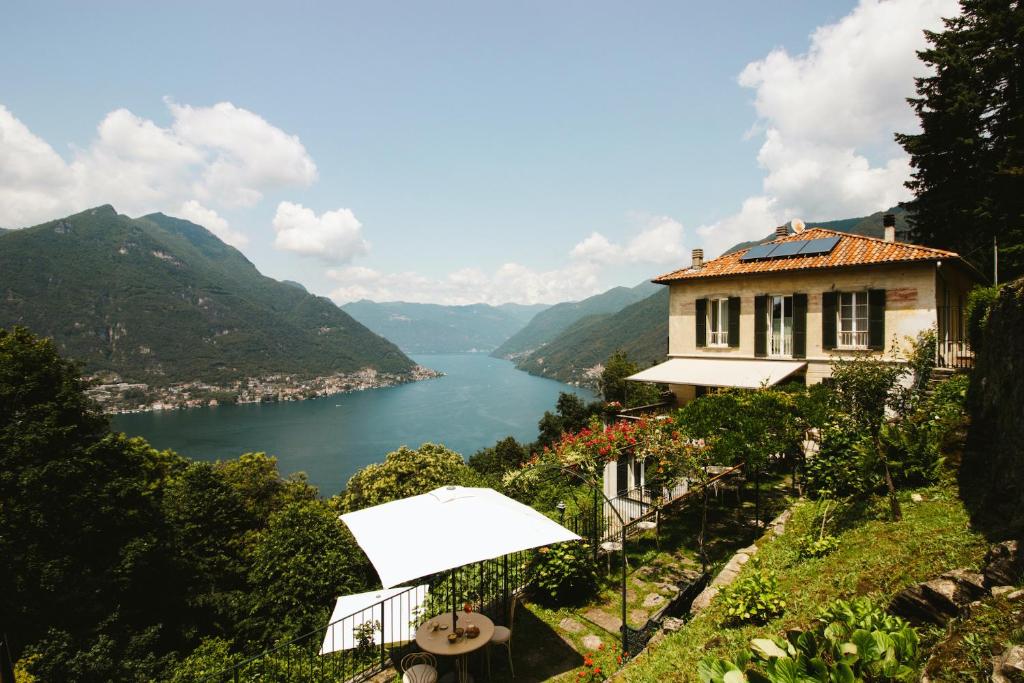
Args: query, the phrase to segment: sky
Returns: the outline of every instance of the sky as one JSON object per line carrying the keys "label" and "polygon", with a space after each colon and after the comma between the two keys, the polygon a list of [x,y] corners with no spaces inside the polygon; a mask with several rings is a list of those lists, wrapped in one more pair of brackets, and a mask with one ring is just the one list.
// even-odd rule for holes
{"label": "sky", "polygon": [[738,241],[764,236],[793,217],[811,222],[866,215],[908,199],[909,160],[892,135],[918,129],[907,99],[924,68],[914,53],[925,46],[923,29],[941,30],[941,18],[958,12],[955,0],[776,0],[772,2],[390,2],[38,2],[6,4],[0,36],[0,227],[25,227],[107,203],[131,217],[159,211],[199,223],[242,251],[265,275],[295,281],[339,303],[363,298],[442,303],[551,303],[582,298],[617,285],[630,285],[689,264],[691,248],[702,247],[709,259]]}

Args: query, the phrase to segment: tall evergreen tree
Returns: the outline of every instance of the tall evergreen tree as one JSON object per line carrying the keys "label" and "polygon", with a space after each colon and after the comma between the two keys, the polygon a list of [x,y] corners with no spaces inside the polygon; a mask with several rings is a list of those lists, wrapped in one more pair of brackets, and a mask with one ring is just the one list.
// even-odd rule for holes
{"label": "tall evergreen tree", "polygon": [[1024,275],[1024,72],[1024,10],[1016,0],[961,0],[961,16],[944,20],[945,32],[925,32],[931,47],[918,53],[921,60],[934,69],[933,75],[917,79],[917,97],[908,99],[920,118],[922,131],[918,134],[899,134],[895,137],[911,156],[914,175],[907,185],[916,195],[909,204],[914,239],[928,245],[957,251],[990,277],[993,272],[993,239],[998,237],[1000,281]]}

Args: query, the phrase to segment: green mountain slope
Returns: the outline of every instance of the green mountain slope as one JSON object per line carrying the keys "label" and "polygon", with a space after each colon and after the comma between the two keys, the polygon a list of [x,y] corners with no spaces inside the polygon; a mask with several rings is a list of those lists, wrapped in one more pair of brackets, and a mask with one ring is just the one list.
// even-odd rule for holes
{"label": "green mountain slope", "polygon": [[463,305],[459,306],[397,302],[377,302],[362,300],[343,305],[342,309],[368,328],[394,342],[406,353],[433,353],[490,352],[527,324],[536,313],[545,309],[546,305],[531,306],[510,304],[495,306],[484,304]]}
{"label": "green mountain slope", "polygon": [[87,372],[110,371],[129,379],[157,385],[196,379],[215,381],[276,373],[320,375],[369,367],[388,372],[406,372],[415,365],[396,346],[365,328],[328,300],[264,276],[243,255],[200,226],[159,213],[136,219],[119,215],[108,205],[30,228],[0,234],[0,326],[20,324],[56,340],[62,353],[82,361]]}
{"label": "green mountain slope", "polygon": [[614,351],[621,349],[643,368],[664,360],[667,352],[669,291],[663,285],[656,293],[615,313],[588,316],[576,322],[544,346],[522,359],[516,367],[534,374],[569,382],[595,385],[597,377],[596,366],[603,364]]}
{"label": "green mountain slope", "polygon": [[542,347],[578,321],[588,316],[614,313],[650,295],[660,287],[646,281],[632,288],[617,287],[577,302],[569,302],[557,304],[535,315],[526,326],[498,347],[491,355],[497,357],[512,358],[521,357]]}

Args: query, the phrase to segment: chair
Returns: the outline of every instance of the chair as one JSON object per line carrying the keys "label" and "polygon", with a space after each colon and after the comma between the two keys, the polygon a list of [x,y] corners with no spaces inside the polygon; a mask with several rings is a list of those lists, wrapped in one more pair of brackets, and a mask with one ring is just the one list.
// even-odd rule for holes
{"label": "chair", "polygon": [[402,683],[436,683],[438,678],[436,659],[431,654],[423,652],[418,652],[404,656],[401,662],[402,678]]}
{"label": "chair", "polygon": [[491,676],[490,657],[490,645],[499,645],[505,647],[507,652],[510,670],[513,680],[515,677],[511,647],[512,631],[518,599],[514,598],[511,604],[508,623],[508,627],[497,625],[494,628],[494,632],[488,644],[486,657],[487,661],[488,679],[490,680]]}
{"label": "chair", "polygon": [[656,546],[660,550],[660,536],[659,532],[660,522],[660,510],[656,510],[654,521],[647,520],[636,522],[635,527],[642,532],[650,531],[653,530],[655,534]]}

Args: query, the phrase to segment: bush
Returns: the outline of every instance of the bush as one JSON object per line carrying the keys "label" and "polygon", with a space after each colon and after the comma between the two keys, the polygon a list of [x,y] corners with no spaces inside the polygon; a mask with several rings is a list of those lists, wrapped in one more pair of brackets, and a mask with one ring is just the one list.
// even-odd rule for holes
{"label": "bush", "polygon": [[805,467],[807,492],[813,496],[841,498],[862,495],[876,490],[883,481],[873,466],[873,458],[861,446],[866,437],[856,424],[837,421],[827,424],[821,429],[820,448],[819,452],[807,460]]}
{"label": "bush", "polygon": [[785,640],[776,638],[756,638],[751,641],[751,650],[743,653],[733,661],[710,657],[699,662],[698,673],[704,683],[736,683],[747,681],[777,683],[803,681],[908,681],[916,680],[916,666],[920,658],[919,639],[916,631],[900,618],[889,615],[864,597],[850,601],[839,600],[823,611],[812,629],[805,631],[795,630],[788,632]]}
{"label": "bush", "polygon": [[813,536],[808,536],[799,540],[799,548],[800,556],[804,558],[815,558],[824,556],[836,550],[839,546],[838,537],[828,534],[819,537]]}
{"label": "bush", "polygon": [[764,623],[782,614],[786,606],[786,602],[778,588],[778,581],[775,574],[756,566],[751,573],[723,591],[722,599],[729,620],[735,623]]}
{"label": "bush", "polygon": [[590,545],[582,542],[568,542],[539,548],[532,558],[528,568],[528,575],[538,600],[553,607],[581,602],[597,593],[598,579]]}
{"label": "bush", "polygon": [[987,287],[977,287],[970,292],[966,306],[967,330],[968,341],[976,353],[982,348],[984,329],[987,324],[990,311],[999,297],[1000,286],[991,286]]}

